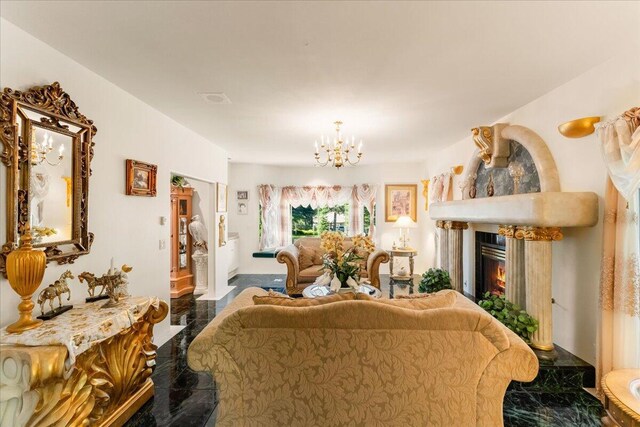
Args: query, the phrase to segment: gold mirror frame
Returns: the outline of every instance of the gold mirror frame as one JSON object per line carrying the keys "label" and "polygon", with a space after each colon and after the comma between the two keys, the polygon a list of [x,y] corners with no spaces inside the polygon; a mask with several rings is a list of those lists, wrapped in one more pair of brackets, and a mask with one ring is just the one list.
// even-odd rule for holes
{"label": "gold mirror frame", "polygon": [[[31,214],[28,195],[31,164],[30,159],[31,139],[28,135],[31,131],[31,122],[59,133],[73,137],[72,161],[73,177],[72,235],[70,240],[33,245],[44,249],[48,262],[55,261],[59,264],[73,263],[80,255],[89,254],[94,235],[88,231],[88,212],[89,178],[91,174],[90,164],[93,157],[93,137],[97,131],[92,121],[79,112],[78,108],[57,81],[49,85],[32,87],[26,91],[16,91],[5,87],[0,95],[0,161],[7,167],[7,225],[7,241],[0,250],[0,273],[6,277],[6,256],[17,248]],[[23,109],[45,116],[38,122],[28,119],[24,114]],[[67,124],[79,128],[79,132],[69,133]],[[23,125],[22,134],[18,134],[18,117],[22,120]]]}

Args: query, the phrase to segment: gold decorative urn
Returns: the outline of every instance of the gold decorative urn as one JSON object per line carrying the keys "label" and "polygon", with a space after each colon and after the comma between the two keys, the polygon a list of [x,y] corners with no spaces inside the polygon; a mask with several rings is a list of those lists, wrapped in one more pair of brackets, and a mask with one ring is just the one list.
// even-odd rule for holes
{"label": "gold decorative urn", "polygon": [[31,234],[30,229],[27,225],[24,235],[21,238],[21,246],[7,255],[6,266],[7,275],[10,285],[13,289],[22,299],[18,306],[20,319],[6,328],[9,333],[18,333],[38,327],[44,321],[32,318],[32,311],[34,307],[34,303],[31,299],[33,294],[38,288],[42,281],[46,266],[46,256],[43,251],[34,250],[31,244]]}

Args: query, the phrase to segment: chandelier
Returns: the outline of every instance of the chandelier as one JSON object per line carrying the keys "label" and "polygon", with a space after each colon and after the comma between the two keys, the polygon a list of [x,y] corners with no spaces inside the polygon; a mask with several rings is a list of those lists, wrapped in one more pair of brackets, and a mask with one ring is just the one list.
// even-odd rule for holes
{"label": "chandelier", "polygon": [[[355,139],[352,135],[350,142],[348,137],[345,143],[342,138],[340,127],[343,123],[339,121],[334,122],[336,129],[336,136],[331,142],[329,137],[321,136],[321,143],[319,147],[317,141],[315,141],[315,158],[317,163],[321,166],[330,165],[338,169],[347,164],[356,165],[360,160],[362,156],[362,140],[360,140],[355,160],[350,159],[351,154],[355,149]],[[320,160],[320,149],[326,152],[326,159],[323,161]]]}
{"label": "chandelier", "polygon": [[46,132],[45,131],[43,139],[41,142],[36,141],[34,136],[31,146],[30,155],[31,164],[34,166],[39,165],[46,161],[50,166],[58,166],[64,157],[64,144],[61,144],[58,149],[58,155],[57,162],[50,161],[47,156],[53,149],[53,137]]}

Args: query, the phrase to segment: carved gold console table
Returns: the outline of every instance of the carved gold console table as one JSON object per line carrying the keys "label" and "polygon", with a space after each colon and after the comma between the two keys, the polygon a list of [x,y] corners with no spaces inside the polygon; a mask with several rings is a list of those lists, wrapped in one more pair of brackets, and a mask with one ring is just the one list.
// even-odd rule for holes
{"label": "carved gold console table", "polygon": [[82,304],[35,329],[18,334],[9,334],[4,330],[0,331],[0,420],[1,426],[122,426],[154,393],[154,386],[150,377],[154,367],[157,347],[153,343],[153,325],[163,320],[169,311],[166,303],[150,297],[128,297],[112,308],[101,308],[105,301]]}

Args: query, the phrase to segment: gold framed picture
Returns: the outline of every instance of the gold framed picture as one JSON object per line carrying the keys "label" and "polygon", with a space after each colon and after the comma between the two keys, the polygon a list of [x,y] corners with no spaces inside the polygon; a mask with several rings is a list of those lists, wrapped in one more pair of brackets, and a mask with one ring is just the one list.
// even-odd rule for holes
{"label": "gold framed picture", "polygon": [[149,164],[127,158],[126,163],[126,195],[141,196],[156,197],[157,193],[156,185],[157,171],[157,165]]}
{"label": "gold framed picture", "polygon": [[217,199],[216,200],[216,212],[227,212],[228,208],[227,207],[228,196],[227,185],[222,183],[217,183],[216,188]]}
{"label": "gold framed picture", "polygon": [[417,184],[390,184],[385,186],[385,222],[392,222],[396,221],[398,217],[403,215],[410,216],[413,221],[417,223]]}

